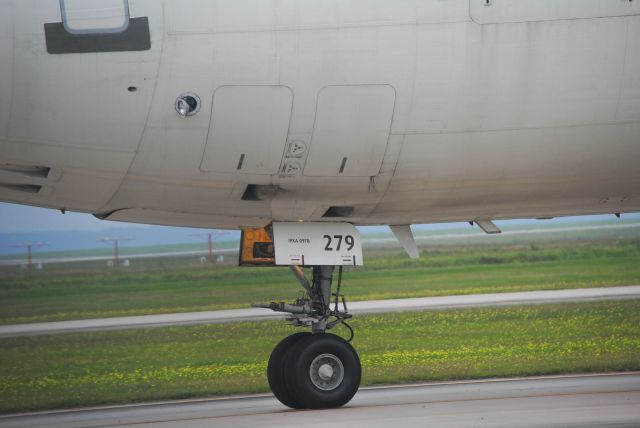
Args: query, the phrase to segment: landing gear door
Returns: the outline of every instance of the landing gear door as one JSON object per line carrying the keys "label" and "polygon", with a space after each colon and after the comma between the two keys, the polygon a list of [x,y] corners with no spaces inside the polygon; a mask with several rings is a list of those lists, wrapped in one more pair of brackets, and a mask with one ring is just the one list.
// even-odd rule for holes
{"label": "landing gear door", "polygon": [[313,223],[309,222],[295,223],[275,222],[273,226],[273,233],[275,252],[275,265],[320,266],[363,266],[362,247],[359,231],[352,225],[347,223]]}

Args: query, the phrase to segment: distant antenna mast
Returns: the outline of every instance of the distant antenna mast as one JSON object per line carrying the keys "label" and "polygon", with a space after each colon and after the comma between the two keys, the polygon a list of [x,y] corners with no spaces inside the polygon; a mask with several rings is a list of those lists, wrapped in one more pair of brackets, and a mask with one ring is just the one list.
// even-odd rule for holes
{"label": "distant antenna mast", "polygon": [[122,241],[130,241],[136,238],[129,237],[111,238],[107,237],[96,241],[107,244],[112,244],[114,249],[114,266],[117,270],[119,268],[120,264],[119,243]]}
{"label": "distant antenna mast", "polygon": [[48,243],[41,242],[37,242],[35,243],[19,243],[12,245],[12,247],[19,248],[27,248],[27,270],[31,270],[33,266],[32,249],[35,247],[43,247],[48,245]]}
{"label": "distant antenna mast", "polygon": [[192,234],[188,236],[199,237],[207,237],[208,239],[208,262],[212,264],[214,260],[213,255],[213,238],[226,235],[229,232],[209,232],[205,233],[202,233]]}

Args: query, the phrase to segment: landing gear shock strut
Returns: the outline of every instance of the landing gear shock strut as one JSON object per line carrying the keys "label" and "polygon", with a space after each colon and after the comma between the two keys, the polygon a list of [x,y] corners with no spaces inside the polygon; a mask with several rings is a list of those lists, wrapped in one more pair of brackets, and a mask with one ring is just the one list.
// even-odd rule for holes
{"label": "landing gear shock strut", "polygon": [[[350,342],[353,338],[353,330],[345,321],[352,317],[348,312],[345,298],[341,293],[342,267],[339,268],[336,292],[332,293],[334,266],[318,266],[312,268],[312,283],[309,282],[300,267],[290,267],[304,289],[294,303],[288,304],[284,302],[254,305],[280,312],[288,313],[287,321],[297,327],[311,327],[311,332],[296,333],[286,338],[277,345],[270,357],[267,371],[269,383],[274,394],[282,403],[291,408],[328,408],[339,407],[349,402],[355,394],[359,386],[361,377],[361,365],[357,354]],[[347,341],[326,331],[343,324],[350,330],[351,338]]]}

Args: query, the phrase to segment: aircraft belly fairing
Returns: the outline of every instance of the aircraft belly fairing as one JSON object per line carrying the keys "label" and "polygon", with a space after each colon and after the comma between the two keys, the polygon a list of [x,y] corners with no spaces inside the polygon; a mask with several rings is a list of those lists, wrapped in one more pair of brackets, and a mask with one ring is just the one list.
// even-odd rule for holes
{"label": "aircraft belly fairing", "polygon": [[[109,219],[213,227],[261,226],[273,220],[349,221],[358,224],[390,224],[634,211],[640,209],[637,161],[640,157],[640,16],[634,2],[549,0],[511,5],[504,1],[457,0],[450,2],[415,0],[387,5],[351,0],[335,8],[319,4],[281,4],[270,13],[271,4],[256,0],[199,2],[185,9],[179,1],[156,2],[107,0],[110,8],[87,12],[77,0],[63,4],[56,0],[0,1],[5,12],[0,19],[0,196],[6,201],[95,213]],[[123,30],[115,23],[147,17],[150,43],[147,50],[106,49],[103,36]],[[45,24],[62,23],[68,38],[81,38],[88,53],[50,52]],[[194,94],[199,100],[195,113],[185,118],[174,108],[183,94]],[[46,178],[16,173],[15,168],[47,168],[52,172]],[[86,42],[94,32],[100,41]]]}

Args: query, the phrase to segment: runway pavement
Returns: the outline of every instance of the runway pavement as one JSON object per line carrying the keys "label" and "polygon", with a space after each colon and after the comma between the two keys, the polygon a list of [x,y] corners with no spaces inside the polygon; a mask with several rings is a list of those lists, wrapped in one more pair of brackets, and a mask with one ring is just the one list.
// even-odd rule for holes
{"label": "runway pavement", "polygon": [[145,404],[0,417],[0,427],[144,427],[257,427],[365,427],[369,428],[412,427],[640,427],[640,373],[599,375],[567,376],[442,383],[369,388],[362,388],[349,405],[341,409],[318,411],[293,411],[282,406],[270,395]]}
{"label": "runway pavement", "polygon": [[[348,304],[349,311],[353,314],[445,309],[454,308],[554,303],[602,300],[615,300],[640,298],[640,286],[615,287],[523,292],[466,295],[354,302]],[[245,309],[184,313],[67,321],[8,325],[0,326],[0,338],[52,334],[85,331],[114,330],[132,328],[143,328],[176,325],[193,325],[223,323],[243,321],[256,321],[276,319],[282,319],[285,315],[265,309],[250,308]]]}

